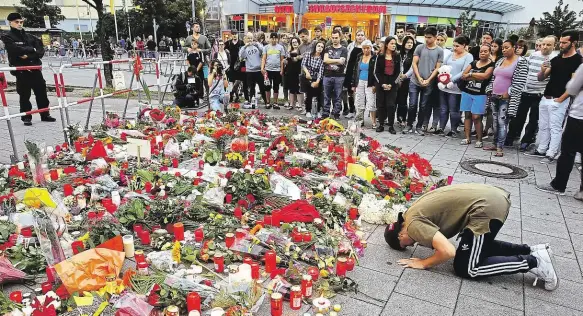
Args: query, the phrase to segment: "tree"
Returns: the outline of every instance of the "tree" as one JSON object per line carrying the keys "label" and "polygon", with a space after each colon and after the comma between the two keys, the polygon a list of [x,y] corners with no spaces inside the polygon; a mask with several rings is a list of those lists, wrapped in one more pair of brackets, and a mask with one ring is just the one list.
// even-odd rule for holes
{"label": "tree", "polygon": [[[114,53],[112,49],[109,41],[109,37],[106,35],[105,28],[101,28],[98,34],[98,37],[100,42],[102,58],[105,61],[109,61],[113,59]],[[103,21],[105,16],[104,9],[103,0],[81,0],[97,11],[98,17],[98,22]],[[104,75],[106,82],[106,87],[113,87],[113,83],[112,64],[104,64]]]}
{"label": "tree", "polygon": [[65,18],[61,13],[61,9],[54,5],[49,5],[53,0],[21,0],[21,4],[24,5],[16,8],[16,11],[21,14],[26,21],[26,27],[45,28],[44,16],[48,16],[52,27],[56,27],[59,22],[64,20]]}
{"label": "tree", "polygon": [[458,20],[458,25],[456,25],[450,22],[450,25],[454,28],[459,28],[460,33],[469,36],[471,36],[471,32],[475,21],[476,12],[472,12],[472,7],[468,7],[465,11],[461,12],[459,17]]}
{"label": "tree", "polygon": [[569,29],[574,29],[580,26],[580,22],[576,22],[577,17],[577,13],[575,11],[569,10],[569,5],[567,4],[563,6],[563,0],[559,0],[558,4],[552,13],[546,12],[543,13],[543,17],[539,20],[537,24],[538,30],[538,35],[542,37],[542,36],[553,35],[560,37],[561,33]]}

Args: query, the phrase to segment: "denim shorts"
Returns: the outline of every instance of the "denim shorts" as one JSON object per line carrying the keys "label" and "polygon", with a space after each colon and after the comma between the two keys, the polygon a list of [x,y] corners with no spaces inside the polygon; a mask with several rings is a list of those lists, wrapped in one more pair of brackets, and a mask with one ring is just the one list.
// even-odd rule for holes
{"label": "denim shorts", "polygon": [[483,115],[485,112],[487,97],[486,95],[473,95],[462,91],[461,98],[460,111],[468,111],[474,114],[478,114]]}

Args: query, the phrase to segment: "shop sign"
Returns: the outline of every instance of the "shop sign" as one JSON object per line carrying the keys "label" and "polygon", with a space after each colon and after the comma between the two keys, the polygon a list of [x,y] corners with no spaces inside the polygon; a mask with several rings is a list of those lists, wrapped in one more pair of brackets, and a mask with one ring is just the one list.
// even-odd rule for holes
{"label": "shop sign", "polygon": [[[386,6],[382,5],[371,5],[349,4],[315,4],[308,6],[308,12],[311,13],[386,13],[387,11]],[[284,14],[294,13],[293,6],[291,5],[275,5],[275,13],[279,13]]]}
{"label": "shop sign", "polygon": [[244,18],[240,15],[234,15],[236,16],[232,16],[232,21],[240,21]]}

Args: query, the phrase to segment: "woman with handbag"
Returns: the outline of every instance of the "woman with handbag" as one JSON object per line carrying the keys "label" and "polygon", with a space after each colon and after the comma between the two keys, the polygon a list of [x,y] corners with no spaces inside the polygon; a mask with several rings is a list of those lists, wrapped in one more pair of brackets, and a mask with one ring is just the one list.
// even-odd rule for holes
{"label": "woman with handbag", "polygon": [[400,76],[401,71],[400,67],[401,59],[396,49],[397,41],[395,37],[390,36],[385,39],[384,51],[379,54],[374,68],[376,102],[377,112],[380,124],[377,126],[376,131],[380,132],[384,131],[384,127],[382,123],[388,118],[389,133],[396,134],[394,127],[396,96],[397,98],[398,83],[397,81]]}
{"label": "woman with handbag", "polygon": [[364,127],[364,115],[366,110],[369,111],[372,123],[372,128],[376,129],[377,125],[376,118],[376,100],[374,88],[375,83],[374,72],[373,73],[375,57],[372,53],[372,44],[369,40],[365,40],[361,46],[363,52],[357,56],[353,71],[352,84],[352,90],[355,94],[356,116],[356,121],[361,121],[361,127]]}
{"label": "woman with handbag", "polygon": [[450,118],[451,130],[446,136],[449,137],[457,137],[457,129],[460,123],[461,118],[460,111],[460,105],[461,91],[458,86],[458,82],[462,84],[466,82],[460,80],[464,71],[473,60],[473,55],[466,51],[466,47],[469,43],[469,39],[462,34],[454,39],[453,52],[445,59],[443,65],[451,66],[449,83],[445,84],[438,84],[440,97],[440,127],[433,133],[436,135],[443,134],[449,118]]}

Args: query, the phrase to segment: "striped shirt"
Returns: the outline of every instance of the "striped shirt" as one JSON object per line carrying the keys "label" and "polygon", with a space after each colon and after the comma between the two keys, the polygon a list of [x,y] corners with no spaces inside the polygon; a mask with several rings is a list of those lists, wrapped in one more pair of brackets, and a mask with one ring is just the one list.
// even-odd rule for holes
{"label": "striped shirt", "polygon": [[548,76],[545,80],[541,81],[538,80],[538,75],[545,60],[549,61],[558,54],[553,52],[549,55],[544,55],[539,51],[532,54],[529,58],[529,64],[527,80],[524,88],[523,92],[535,94],[542,94],[546,86],[550,79]]}
{"label": "striped shirt", "polygon": [[321,80],[323,76],[324,66],[323,60],[322,56],[319,57],[311,56],[311,53],[307,52],[309,53],[304,54],[301,65],[303,69],[305,66],[308,70],[312,79],[317,80]]}

